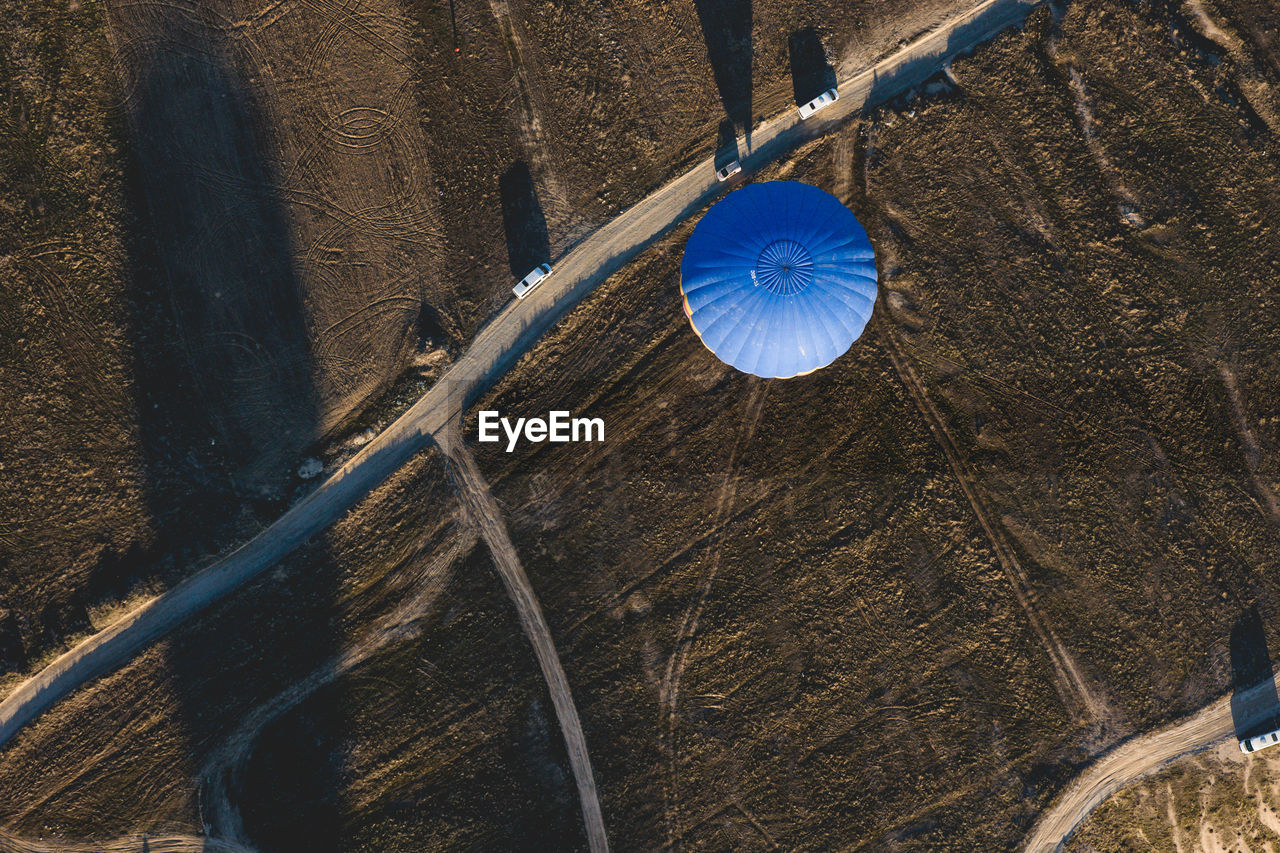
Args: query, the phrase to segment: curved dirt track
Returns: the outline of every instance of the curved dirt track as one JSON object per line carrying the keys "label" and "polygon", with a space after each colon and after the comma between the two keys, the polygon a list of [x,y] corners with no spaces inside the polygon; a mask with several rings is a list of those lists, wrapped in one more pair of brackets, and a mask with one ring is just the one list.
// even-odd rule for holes
{"label": "curved dirt track", "polygon": [[229,842],[208,838],[178,835],[132,835],[105,842],[95,843],[23,838],[0,831],[0,853],[139,853],[143,851],[147,853],[255,853],[251,849]]}
{"label": "curved dirt track", "polygon": [[303,702],[318,690],[362,665],[383,649],[419,636],[425,621],[432,613],[459,560],[473,547],[476,536],[469,531],[464,535],[457,535],[446,550],[417,572],[411,583],[402,590],[404,598],[391,612],[375,621],[371,628],[354,643],[320,665],[309,674],[246,714],[237,729],[229,735],[207,760],[199,774],[201,789],[205,800],[201,815],[208,835],[241,850],[255,850],[244,828],[237,801],[254,747],[266,726]]}
{"label": "curved dirt track", "polygon": [[[0,746],[8,742],[32,719],[89,681],[126,663],[141,649],[249,581],[336,520],[462,413],[465,407],[502,375],[548,328],[584,296],[642,250],[726,189],[715,180],[710,158],[670,182],[605,225],[556,262],[556,273],[523,301],[513,301],[481,330],[467,351],[417,403],[321,485],[246,544],[163,595],[150,599],[105,629],[81,642],[17,687],[0,705]],[[949,59],[1023,19],[1040,0],[986,0],[840,85],[841,100],[802,126],[793,109],[753,130],[751,151],[743,158],[744,169],[751,172],[802,143],[823,134],[858,112],[919,84]]]}
{"label": "curved dirt track", "polygon": [[[1215,701],[1191,717],[1124,743],[1102,757],[1071,783],[1040,816],[1023,847],[1023,853],[1052,853],[1062,849],[1070,835],[1103,801],[1125,786],[1162,768],[1181,756],[1207,748],[1233,735],[1236,729],[1231,695]],[[1245,730],[1274,714],[1275,687],[1271,680],[1234,695],[1235,712],[1241,715],[1239,722]]]}

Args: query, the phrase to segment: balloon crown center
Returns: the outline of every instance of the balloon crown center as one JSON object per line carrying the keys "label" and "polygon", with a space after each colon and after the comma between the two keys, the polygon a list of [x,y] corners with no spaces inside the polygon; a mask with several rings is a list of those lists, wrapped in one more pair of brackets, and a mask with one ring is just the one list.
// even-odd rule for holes
{"label": "balloon crown center", "polygon": [[798,242],[786,238],[772,241],[759,254],[755,268],[755,280],[758,285],[777,295],[790,295],[801,292],[813,282],[814,266],[812,257],[808,250]]}

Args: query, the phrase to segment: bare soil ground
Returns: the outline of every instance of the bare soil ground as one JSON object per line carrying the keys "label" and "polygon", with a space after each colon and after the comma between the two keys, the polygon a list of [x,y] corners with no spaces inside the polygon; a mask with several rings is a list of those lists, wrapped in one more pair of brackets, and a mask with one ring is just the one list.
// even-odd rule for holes
{"label": "bare soil ground", "polygon": [[847,191],[877,240],[886,292],[868,334],[832,369],[798,381],[765,383],[727,372],[696,343],[677,305],[679,237],[619,277],[568,320],[481,406],[524,416],[564,407],[609,423],[605,445],[534,446],[512,455],[478,444],[481,463],[512,517],[513,537],[548,611],[588,728],[627,742],[626,761],[595,754],[606,811],[621,845],[818,847],[831,838],[869,849],[1001,849],[1015,846],[1037,808],[1092,755],[1126,735],[1195,708],[1228,686],[1231,625],[1255,604],[1269,626],[1278,612],[1274,585],[1275,393],[1276,148],[1262,98],[1237,98],[1238,65],[1194,40],[1174,11],[1102,3],[1067,7],[953,66],[958,85],[931,85],[930,96],[811,151],[786,174]]}
{"label": "bare soil ground", "polygon": [[0,306],[0,429],[0,651],[0,673],[28,667],[32,654],[89,625],[89,599],[78,594],[89,588],[111,586],[120,557],[154,536],[147,509],[131,382],[132,360],[127,336],[126,253],[123,247],[121,154],[115,137],[121,118],[110,108],[113,74],[99,16],[68,10],[63,2],[8,5],[0,14],[3,117],[0,124]]}
{"label": "bare soil ground", "polygon": [[560,191],[549,193],[548,219],[557,240],[571,239],[663,182],[672,173],[706,156],[724,120],[733,123],[740,132],[794,103],[792,78],[793,36],[810,31],[830,62],[846,74],[869,66],[907,39],[965,9],[949,3],[902,1],[865,7],[833,2],[796,3],[773,0],[711,0],[617,4],[532,2],[516,0],[510,4],[510,31],[522,46],[517,59],[523,74],[519,97],[529,99],[528,113],[538,116],[549,164],[547,174]]}
{"label": "bare soil ground", "polygon": [[[305,451],[363,417],[360,410],[410,363],[436,364],[508,295],[499,174],[519,160],[570,162],[592,193],[598,185],[598,152],[550,139],[540,127],[539,105],[563,113],[525,62],[524,40],[507,6],[451,8],[447,27],[443,5],[225,3],[38,6],[7,13],[8,174],[6,258],[22,285],[4,296],[13,359],[5,359],[6,474],[5,585],[0,592],[0,664],[16,675],[106,616],[97,610],[121,596],[167,584],[271,517],[299,488],[293,472]],[[202,750],[170,732],[165,747],[143,750],[177,776],[149,772],[149,795],[129,804],[71,803],[88,785],[110,802],[112,787],[92,785],[97,759],[75,749],[64,764],[24,763],[34,752],[15,752],[29,805],[11,797],[13,825],[101,837],[177,821],[190,810],[180,784]],[[207,742],[197,666],[152,653],[127,680],[110,679],[102,689],[128,684],[126,703],[156,688],[167,669],[173,702],[145,704],[146,725],[177,727],[194,744]],[[533,191],[548,199],[556,251],[648,188],[637,180],[585,206],[592,218],[565,224],[554,177],[541,171]],[[648,177],[656,181],[685,162],[659,147],[651,150]],[[854,24],[827,12],[832,56]],[[556,127],[570,139],[602,116],[593,110]],[[713,134],[678,141],[686,159],[711,149]],[[320,608],[333,597],[327,587],[302,594]],[[510,98],[513,81],[534,97]],[[308,670],[307,657],[281,666]]]}
{"label": "bare soil ground", "polygon": [[[413,827],[397,827],[406,849],[422,849],[431,839],[454,839],[459,846],[499,848],[546,820],[545,832],[567,834],[571,848],[582,831],[571,775],[531,653],[474,530],[458,521],[456,504],[436,455],[419,456],[324,538],[178,635],[43,718],[3,754],[3,825],[24,835],[108,839],[129,834],[211,830],[231,840],[244,831],[259,850],[360,849],[384,822],[411,819]],[[302,785],[296,800],[278,803],[283,778]],[[311,737],[343,737],[369,738],[317,748]],[[377,694],[391,699],[380,711],[364,702]],[[412,723],[400,712],[417,707]]]}
{"label": "bare soil ground", "polygon": [[[1274,313],[1277,253],[1274,137],[1252,121],[1250,105],[1227,96],[1222,60],[1193,52],[1159,17],[1145,20],[1120,7],[1074,7],[1015,60],[1023,74],[981,73],[997,52],[981,52],[967,71],[956,71],[964,97],[872,133],[868,161],[870,193],[895,200],[884,206],[880,234],[891,236],[887,303],[924,374],[952,414],[1011,542],[1038,569],[1037,596],[1051,624],[1075,627],[1063,639],[1084,659],[1131,721],[1198,705],[1187,700],[1221,684],[1230,625],[1256,600],[1270,624],[1277,606],[1268,584],[1277,529],[1259,484],[1276,483],[1275,450],[1264,452],[1269,472],[1254,481],[1248,449],[1251,435],[1273,449],[1279,436],[1266,423],[1275,407]],[[994,165],[986,172],[950,155],[937,123],[962,117],[974,150]],[[1225,368],[1241,390],[1237,409]],[[1018,118],[1016,148],[1008,126]]]}
{"label": "bare soil ground", "polygon": [[[323,69],[335,32],[317,44],[311,33],[291,31],[279,14],[242,20],[230,5],[140,4],[30,11],[12,25],[20,37],[9,65],[14,102],[10,129],[33,153],[17,159],[16,244],[7,260],[26,287],[14,289],[6,326],[24,351],[6,362],[7,499],[17,532],[4,541],[9,572],[0,599],[8,608],[6,668],[21,668],[91,622],[88,609],[135,586],[165,584],[275,513],[299,484],[294,472],[307,449],[398,376],[418,346],[424,279],[434,282],[430,173],[422,164],[419,119],[404,63],[347,50],[341,60],[361,72],[357,82]],[[86,199],[66,196],[65,185],[78,182]],[[272,72],[272,56],[298,63]],[[276,87],[277,73],[300,83]]]}
{"label": "bare soil ground", "polygon": [[510,295],[512,230],[531,224],[504,222],[504,175],[526,170],[534,240],[550,258],[713,147],[727,109],[756,122],[787,100],[791,33],[809,31],[828,60],[844,66],[877,56],[947,14],[943,3],[901,3],[874,13],[784,3],[554,7],[378,0],[357,4],[224,1],[216,3],[32,4],[6,11],[6,245],[3,257],[17,286],[5,292],[4,422],[5,454],[3,551],[8,571],[0,586],[0,669],[19,672],[102,621],[96,612],[132,592],[162,588],[272,517],[301,487],[294,473],[305,455],[369,424],[369,405],[401,406],[417,372],[435,372]]}
{"label": "bare soil ground", "polygon": [[548,850],[586,847],[570,766],[536,662],[476,529],[463,520],[436,453],[418,456],[322,539],[164,643],[38,720],[0,758],[0,824],[26,837],[110,839],[130,835],[213,835],[246,850],[331,850],[514,849],[534,838]]}
{"label": "bare soil ground", "polygon": [[[604,417],[604,444],[475,450],[538,594],[580,712],[615,849],[1010,849],[1062,784],[1118,738],[1185,712],[1225,689],[1232,623],[1256,606],[1269,626],[1280,611],[1275,575],[1277,190],[1276,58],[1247,8],[1137,6],[1096,0],[1041,15],[953,68],[925,97],[805,149],[765,177],[795,177],[838,191],[868,224],[882,263],[884,295],[867,333],[850,354],[817,375],[768,383],[728,371],[699,345],[678,305],[679,255],[687,227],[616,276],[559,327],[481,405],[528,416],[553,408]],[[148,531],[163,496],[212,482],[232,536],[294,487],[284,462],[339,426],[386,385],[424,336],[446,347],[465,339],[507,292],[500,174],[525,159],[553,252],[654,182],[721,117],[677,105],[645,113],[621,95],[629,62],[666,68],[646,29],[679,32],[670,55],[691,60],[717,7],[113,6],[113,55],[162,83],[123,76],[122,139],[155,109],[181,108],[215,117],[207,139],[158,137],[155,175],[193,178],[215,221],[183,222],[168,182],[141,174],[104,219],[151,218],[134,239],[120,226],[111,251],[191,298],[131,315],[131,295],[101,283],[105,330],[94,352],[118,394],[100,470],[133,471],[114,492],[85,492],[67,518],[95,519],[101,505]],[[582,821],[550,701],[487,555],[474,549],[434,456],[421,456],[314,546],[163,644],[39,720],[0,756],[0,824],[27,834],[112,838],[138,831],[243,833],[264,850],[583,847]],[[777,28],[813,26],[839,54],[854,47],[820,20],[801,20],[761,3],[753,10],[760,102],[786,97]],[[213,392],[163,371],[147,384],[132,372],[137,351],[198,364],[207,337],[237,368],[198,376]],[[46,337],[15,382],[33,388],[65,323],[27,320],[37,289],[4,310]],[[62,482],[65,431],[47,426],[19,483]],[[50,383],[11,422],[40,425],[53,399],[76,400],[93,368]],[[37,555],[9,583],[41,602],[66,557]],[[277,288],[259,291],[248,268],[219,264],[219,246],[249,243]],[[634,181],[605,189],[585,164],[638,165]],[[98,522],[43,527],[66,534],[63,555],[81,555]],[[741,108],[704,70],[688,100]],[[230,401],[218,418],[194,423],[182,407],[205,396]],[[209,153],[172,166],[175,139]],[[733,62],[741,30],[711,40]],[[398,622],[397,604],[420,600],[425,616]],[[227,280],[234,309],[221,314],[213,282]]]}
{"label": "bare soil ground", "polygon": [[1035,825],[1018,848],[1024,853],[1058,853],[1062,846],[1096,809],[1117,792],[1152,777],[1181,760],[1214,748],[1226,760],[1241,760],[1236,741],[1270,731],[1276,726],[1280,703],[1273,677],[1257,681],[1240,666],[1244,659],[1256,655],[1268,673],[1271,666],[1264,643],[1259,650],[1238,642],[1246,633],[1237,628],[1232,630],[1233,688],[1231,693],[1208,703],[1191,716],[1182,717],[1128,739],[1096,759],[1069,783],[1037,817]]}
{"label": "bare soil ground", "polygon": [[1173,853],[1226,853],[1231,850],[1264,853],[1280,849],[1280,757],[1264,752],[1246,761],[1232,742],[1226,742],[1221,749],[1186,758],[1163,773],[1119,792],[1078,829],[1066,847],[1067,853],[1118,853],[1122,851],[1169,851]]}
{"label": "bare soil ground", "polygon": [[[564,407],[606,420],[607,442],[508,455],[480,444],[478,452],[512,518],[513,537],[545,604],[582,711],[588,741],[618,744],[592,754],[614,842],[618,847],[800,848],[860,838],[872,847],[912,837],[928,848],[980,838],[973,814],[1030,814],[1021,775],[1044,774],[1043,753],[1069,745],[1070,718],[1054,688],[1053,670],[1023,614],[947,462],[874,332],[831,369],[794,382],[763,382],[729,371],[700,346],[674,298],[682,233],[610,283],[483,406],[524,413]],[[822,145],[780,174],[824,183],[832,149]],[[1036,718],[1058,733],[1046,750]],[[953,805],[954,812],[929,813],[930,799]],[[891,814],[905,820],[889,838]]]}

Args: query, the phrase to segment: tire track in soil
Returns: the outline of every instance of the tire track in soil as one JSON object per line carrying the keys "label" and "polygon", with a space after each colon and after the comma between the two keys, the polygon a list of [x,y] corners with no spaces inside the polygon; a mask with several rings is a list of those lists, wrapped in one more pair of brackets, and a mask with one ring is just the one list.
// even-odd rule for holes
{"label": "tire track in soil", "polygon": [[298,706],[315,692],[359,667],[383,649],[413,640],[421,634],[422,625],[446,587],[456,563],[474,547],[478,537],[469,529],[455,535],[448,549],[418,572],[402,592],[409,594],[394,610],[377,620],[369,631],[346,649],[247,714],[241,724],[210,757],[197,775],[202,801],[201,817],[206,836],[178,835],[151,837],[145,834],[128,835],[106,842],[81,842],[35,839],[0,831],[0,853],[137,853],[140,849],[158,853],[258,853],[244,829],[237,800],[254,749],[265,726]]}
{"label": "tire track in soil", "polygon": [[[513,73],[516,95],[515,109],[521,145],[530,163],[532,175],[544,193],[553,203],[546,206],[545,215],[559,226],[563,226],[563,220],[569,215],[570,207],[562,186],[555,175],[548,153],[550,149],[542,122],[533,97],[533,88],[524,58],[524,45],[512,17],[508,0],[488,0],[492,13],[500,29]],[[556,228],[563,232],[563,227]]]}
{"label": "tire track in soil", "polygon": [[[109,625],[74,646],[12,689],[0,702],[0,747],[9,741],[31,721],[93,679],[118,668],[154,642],[241,587],[328,526],[393,473],[495,382],[561,317],[605,279],[725,190],[713,177],[713,163],[707,159],[676,176],[642,200],[583,239],[558,265],[557,275],[524,300],[510,302],[478,332],[467,349],[439,381],[404,414],[267,528],[167,592],[142,602]],[[754,171],[926,78],[954,54],[973,47],[1018,22],[1040,4],[1035,0],[986,0],[944,24],[841,84],[842,98],[824,113],[827,118],[802,123],[790,108],[757,126],[752,135],[757,144],[743,166]],[[130,95],[125,79],[125,106]]]}
{"label": "tire track in soil", "polygon": [[251,710],[240,725],[208,759],[198,775],[204,808],[201,817],[209,835],[240,848],[252,849],[253,845],[244,828],[237,801],[254,748],[266,726],[304,701],[315,692],[362,665],[383,649],[415,639],[450,579],[453,566],[475,546],[476,535],[468,530],[454,538],[450,547],[419,572],[412,582],[411,593],[392,611],[376,621],[370,630],[350,646],[266,702]]}
{"label": "tire track in soil", "polygon": [[409,332],[419,304],[441,275],[434,262],[441,235],[432,168],[419,156],[424,144],[421,126],[409,119],[417,112],[409,19],[399,3],[379,0],[298,0],[292,11],[273,16],[274,35],[254,31],[272,47],[273,64],[256,70],[258,79],[271,81],[279,112],[279,197],[288,202],[298,235],[294,263],[314,293],[312,322],[317,331],[313,354],[321,379],[325,431],[342,421],[401,371],[411,345]]}
{"label": "tire track in soil", "polygon": [[[1095,129],[1100,124],[1093,109],[1089,89],[1081,73],[1074,64],[1066,63],[1067,85],[1073,97],[1077,122],[1087,147],[1105,183],[1117,200],[1121,221],[1131,227],[1144,227],[1147,223],[1139,211],[1140,207],[1139,199],[1125,183],[1121,174],[1107,152]],[[1055,62],[1059,61],[1052,37],[1045,48],[1049,56]]]}
{"label": "tire track in soil", "polygon": [[[852,199],[853,177],[853,166],[856,156],[856,148],[859,141],[850,134],[846,133],[837,136],[832,144],[830,156],[832,161],[833,183],[833,194],[843,202],[847,203]],[[861,136],[861,128],[858,135]]]}
{"label": "tire track in soil", "polygon": [[[686,608],[659,692],[659,705],[665,709],[663,734],[669,765],[664,791],[664,820],[668,838],[663,849],[672,849],[682,835],[676,787],[679,774],[675,731],[678,712],[680,683],[707,599],[721,566],[725,535],[723,531],[716,539],[710,566],[701,583],[697,598]],[[753,436],[760,419],[767,394],[768,383],[752,377],[750,381],[754,386],[748,400],[743,420],[729,458],[711,526],[719,530],[732,510],[739,478],[738,461],[741,449]]]}
{"label": "tire track in soil", "polygon": [[71,842],[53,839],[34,839],[17,836],[0,831],[0,853],[256,853],[256,851],[230,842],[205,837],[178,835],[163,835],[153,836],[146,834],[130,835],[104,842]]}
{"label": "tire track in soil", "polygon": [[1099,723],[1107,721],[1111,716],[1106,702],[1096,694],[1067,649],[1037,607],[1035,591],[1015,552],[989,514],[977,491],[977,480],[920,379],[902,353],[895,333],[886,327],[880,335],[896,372],[907,389],[951,467],[955,477],[985,533],[1009,582],[1015,596],[1040,644],[1048,655],[1056,674],[1055,686],[1069,713],[1079,721]]}
{"label": "tire track in soil", "polygon": [[495,566],[533,649],[555,709],[578,792],[589,846],[592,853],[607,853],[609,845],[585,737],[569,685],[540,605],[517,554],[496,501],[454,421],[435,434],[435,440],[446,460],[450,478],[458,491],[464,516],[474,525],[490,550]]}
{"label": "tire track in soil", "polygon": [[[300,5],[306,6],[317,15],[328,20],[343,30],[347,30],[385,55],[406,67],[421,67],[406,47],[388,38],[367,23],[364,17],[357,14],[357,10],[364,12],[370,12],[357,1],[349,3],[320,0],[300,0]],[[324,46],[318,42],[308,61],[315,62],[316,51],[322,51]],[[324,38],[332,40],[338,33],[326,31]]]}
{"label": "tire track in soil", "polygon": [[1258,496],[1266,508],[1264,514],[1273,524],[1280,525],[1280,501],[1271,485],[1264,479],[1260,469],[1262,464],[1263,452],[1254,432],[1249,425],[1246,408],[1234,372],[1226,362],[1218,362],[1217,371],[1226,391],[1232,412],[1234,424],[1240,441],[1242,456]]}

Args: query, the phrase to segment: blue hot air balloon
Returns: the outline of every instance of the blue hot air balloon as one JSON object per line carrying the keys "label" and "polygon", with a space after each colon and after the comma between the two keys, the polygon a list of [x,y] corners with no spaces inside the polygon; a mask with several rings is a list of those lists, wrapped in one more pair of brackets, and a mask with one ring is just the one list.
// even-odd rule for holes
{"label": "blue hot air balloon", "polygon": [[848,350],[871,317],[878,287],[873,251],[865,231],[852,212],[833,196],[808,184],[778,181],[748,185],[729,194],[706,213],[688,241],[681,266],[681,286],[686,314],[703,343],[721,360],[739,370],[768,378],[796,377],[826,366]]}

